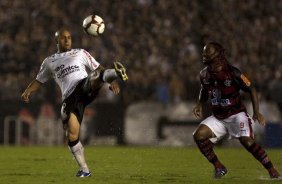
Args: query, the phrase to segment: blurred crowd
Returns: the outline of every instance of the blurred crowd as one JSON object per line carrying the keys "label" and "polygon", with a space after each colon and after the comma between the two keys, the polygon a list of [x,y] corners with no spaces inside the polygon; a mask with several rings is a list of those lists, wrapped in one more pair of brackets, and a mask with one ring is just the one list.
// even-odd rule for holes
{"label": "blurred crowd", "polygon": [[[87,49],[103,66],[112,67],[112,62],[116,60],[122,61],[128,69],[129,79],[128,84],[124,86],[123,94],[121,99],[126,105],[143,100],[157,101],[164,104],[190,100],[196,100],[199,90],[199,83],[198,74],[202,67],[201,58],[202,47],[209,41],[216,41],[224,45],[229,62],[238,67],[252,79],[264,98],[273,101],[282,106],[282,39],[282,1],[276,0],[251,0],[247,1],[243,0],[208,0],[126,0],[40,0],[0,0],[0,68],[1,72],[0,79],[0,100],[19,100],[21,93],[29,82],[34,78],[39,69],[41,63],[47,56],[56,52],[56,45],[54,39],[54,32],[62,26],[71,28],[73,36],[73,47]],[[83,18],[91,14],[97,14],[104,19],[106,26],[105,33],[99,37],[90,37],[83,32],[82,25]],[[60,103],[60,94],[51,81],[36,98],[43,101],[47,99],[54,103]],[[105,90],[105,97],[109,96]]]}

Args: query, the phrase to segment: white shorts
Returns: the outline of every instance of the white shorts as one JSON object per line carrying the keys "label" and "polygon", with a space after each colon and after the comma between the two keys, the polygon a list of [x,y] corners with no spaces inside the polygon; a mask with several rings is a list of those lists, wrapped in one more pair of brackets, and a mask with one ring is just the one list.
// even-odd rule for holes
{"label": "white shorts", "polygon": [[205,125],[209,127],[216,137],[209,139],[214,143],[216,143],[224,137],[229,135],[229,139],[243,137],[254,137],[254,134],[252,128],[253,119],[245,112],[241,112],[237,114],[235,114],[225,119],[220,120],[216,118],[212,115],[207,118],[200,123]]}

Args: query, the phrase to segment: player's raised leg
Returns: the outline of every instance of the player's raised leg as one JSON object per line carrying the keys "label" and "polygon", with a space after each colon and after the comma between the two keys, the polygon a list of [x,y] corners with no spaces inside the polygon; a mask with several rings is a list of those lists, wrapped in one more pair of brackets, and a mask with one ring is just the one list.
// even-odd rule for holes
{"label": "player's raised leg", "polygon": [[104,82],[111,83],[116,79],[120,78],[120,79],[124,81],[128,80],[128,76],[127,76],[125,67],[119,62],[114,62],[114,69],[106,69],[100,68],[94,71],[89,75],[91,84],[92,90],[95,90],[99,88],[103,85]]}
{"label": "player's raised leg", "polygon": [[201,125],[198,127],[193,135],[195,142],[203,155],[205,156],[210,163],[212,163],[215,169],[215,173],[214,177],[216,178],[220,178],[225,175],[227,174],[227,170],[224,165],[220,162],[213,149],[213,144],[210,140],[210,138],[213,138],[213,133],[209,127],[203,124],[199,124]]}
{"label": "player's raised leg", "polygon": [[249,137],[240,137],[239,139],[241,144],[259,161],[268,171],[269,172],[270,178],[281,178],[281,176],[277,170],[274,167],[266,152],[260,145],[255,142],[253,138]]}
{"label": "player's raised leg", "polygon": [[85,160],[84,152],[84,148],[80,141],[79,140],[80,125],[75,114],[71,113],[68,121],[67,135],[68,141],[68,145],[70,150],[74,157],[80,168],[76,175],[78,177],[87,177],[91,176],[91,172],[89,170]]}
{"label": "player's raised leg", "polygon": [[106,82],[110,83],[114,80],[118,78],[119,78],[124,81],[127,81],[128,80],[128,76],[127,76],[125,67],[119,62],[114,62],[114,69],[108,69],[104,70],[102,79],[103,79],[104,82]]}

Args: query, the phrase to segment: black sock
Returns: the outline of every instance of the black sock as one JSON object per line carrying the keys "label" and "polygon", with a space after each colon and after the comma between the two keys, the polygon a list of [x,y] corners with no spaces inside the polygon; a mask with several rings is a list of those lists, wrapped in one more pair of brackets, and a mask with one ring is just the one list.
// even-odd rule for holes
{"label": "black sock", "polygon": [[79,141],[79,139],[76,140],[71,142],[72,141],[68,141],[68,146],[71,147],[75,146]]}

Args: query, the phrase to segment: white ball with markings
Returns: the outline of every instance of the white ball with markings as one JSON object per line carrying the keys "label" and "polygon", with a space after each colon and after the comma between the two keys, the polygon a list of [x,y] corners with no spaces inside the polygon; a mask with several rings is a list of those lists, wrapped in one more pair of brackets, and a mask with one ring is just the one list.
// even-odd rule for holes
{"label": "white ball with markings", "polygon": [[96,15],[90,15],[86,17],[83,21],[83,28],[85,32],[89,35],[93,36],[97,36],[103,33],[105,29],[105,25],[104,21],[100,16]]}

